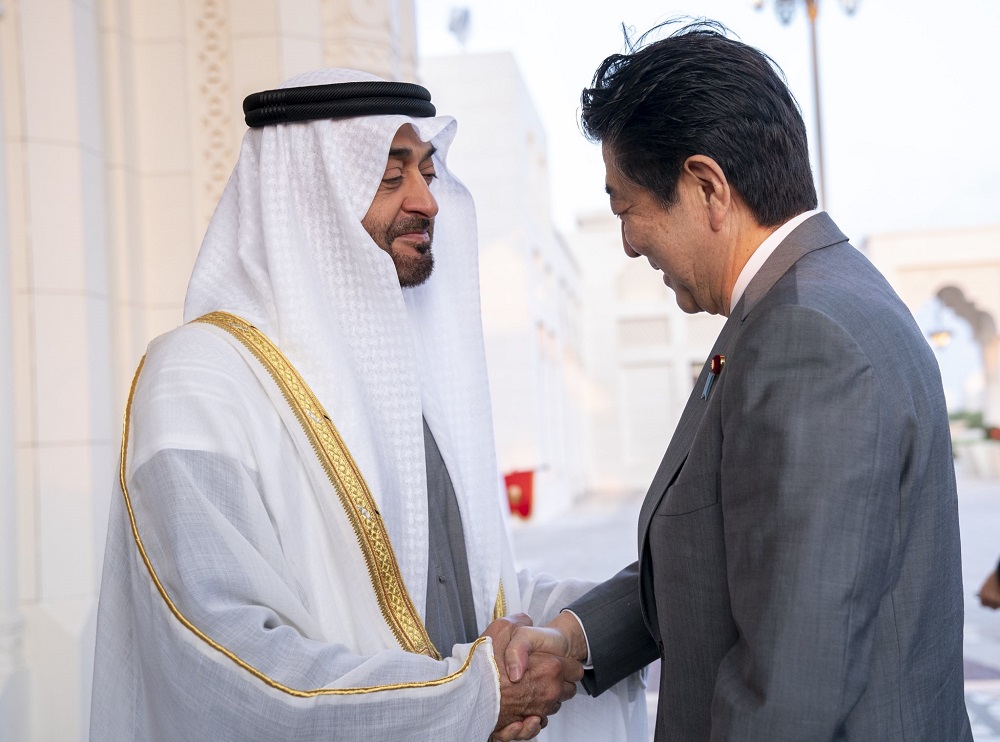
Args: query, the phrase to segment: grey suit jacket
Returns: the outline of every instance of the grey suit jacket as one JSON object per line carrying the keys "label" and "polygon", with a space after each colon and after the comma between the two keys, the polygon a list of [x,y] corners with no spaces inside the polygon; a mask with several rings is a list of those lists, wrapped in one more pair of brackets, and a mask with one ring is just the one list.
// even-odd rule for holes
{"label": "grey suit jacket", "polygon": [[963,607],[956,491],[946,410],[937,363],[911,315],[878,271],[852,246],[824,212],[805,221],[782,242],[753,279],[711,351],[727,359],[706,400],[700,399],[709,369],[702,371],[639,514],[639,561],[570,606],[584,622],[595,666],[584,682],[596,694],[659,654],[662,660],[656,739],[682,742],[753,740],[763,741],[964,742],[972,739],[964,702],[962,649]]}

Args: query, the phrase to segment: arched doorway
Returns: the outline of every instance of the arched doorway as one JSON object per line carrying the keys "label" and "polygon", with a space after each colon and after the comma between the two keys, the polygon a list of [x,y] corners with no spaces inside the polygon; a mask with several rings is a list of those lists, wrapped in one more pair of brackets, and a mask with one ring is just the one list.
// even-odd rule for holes
{"label": "arched doorway", "polygon": [[1000,336],[997,332],[997,326],[994,316],[971,300],[959,286],[949,285],[937,291],[937,299],[969,324],[973,338],[981,353],[984,380],[982,412],[986,423],[990,425],[1000,425],[1000,370],[997,365],[1000,360]]}
{"label": "arched doorway", "polygon": [[940,365],[950,412],[976,413],[985,421],[995,425],[998,418],[995,402],[998,373],[997,365],[1000,340],[993,315],[977,306],[958,285],[946,285],[939,290],[913,315],[934,349]]}
{"label": "arched doorway", "polygon": [[[943,310],[952,313],[967,323],[974,341],[980,349],[983,377],[983,396],[981,406],[984,422],[990,425],[1000,425],[1000,338],[997,331],[997,322],[1000,317],[1000,227],[932,232],[920,232],[873,236],[866,242],[865,251],[871,260],[885,275],[915,316],[929,303],[938,302]],[[939,360],[943,360],[945,354],[939,352]]]}

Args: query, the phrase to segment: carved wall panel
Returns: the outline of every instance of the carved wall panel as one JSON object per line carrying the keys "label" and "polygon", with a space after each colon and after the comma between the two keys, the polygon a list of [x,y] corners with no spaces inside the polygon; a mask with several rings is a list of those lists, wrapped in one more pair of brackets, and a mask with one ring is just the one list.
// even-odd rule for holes
{"label": "carved wall panel", "polygon": [[197,92],[192,98],[193,127],[192,132],[196,155],[194,164],[198,222],[197,233],[202,233],[214,210],[236,159],[236,144],[232,136],[233,111],[230,92],[232,77],[228,22],[229,7],[225,0],[193,0],[187,5],[194,23],[192,43],[194,65],[191,74],[191,82]]}
{"label": "carved wall panel", "polygon": [[416,48],[413,0],[323,0],[324,36],[324,54],[326,65],[357,68],[389,79],[414,80]]}

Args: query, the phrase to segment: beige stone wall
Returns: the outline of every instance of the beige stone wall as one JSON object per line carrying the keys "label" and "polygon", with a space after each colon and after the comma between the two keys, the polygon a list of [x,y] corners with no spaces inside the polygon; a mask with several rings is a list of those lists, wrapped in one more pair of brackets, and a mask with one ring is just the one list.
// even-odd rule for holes
{"label": "beige stone wall", "polygon": [[[14,524],[16,601],[24,668],[15,684],[23,702],[7,711],[16,718],[3,721],[21,729],[25,739],[78,739],[90,682],[89,637],[93,630],[93,607],[98,581],[97,563],[114,458],[114,417],[108,359],[111,354],[108,222],[102,109],[93,103],[101,97],[97,7],[90,1],[26,0],[6,3],[0,23],[4,99],[5,235],[9,249],[9,271],[3,294],[10,307],[11,409],[4,411],[13,424],[14,496],[0,519]],[[67,700],[53,709],[52,698]]]}
{"label": "beige stone wall", "polygon": [[[23,655],[23,625],[20,614],[17,584],[17,522],[14,515],[17,511],[15,467],[17,461],[13,412],[14,399],[13,378],[11,303],[5,291],[0,306],[0,728],[13,739],[21,738],[24,732],[20,711],[24,704],[27,673]],[[3,34],[4,27],[0,24],[0,225],[8,225],[10,220],[6,183],[7,164],[6,147],[2,146],[6,139],[7,106],[3,72],[11,58],[2,52],[8,48],[9,36]],[[11,283],[11,250],[9,230],[0,229],[0,287],[9,287]]]}
{"label": "beige stone wall", "polygon": [[415,38],[412,0],[4,0],[0,17],[0,483],[0,738],[69,741],[87,739],[96,599],[122,410],[131,376],[149,338],[179,323],[186,283],[202,234],[238,154],[244,127],[241,104],[245,94],[274,86],[294,74],[335,62],[399,79],[413,79]]}

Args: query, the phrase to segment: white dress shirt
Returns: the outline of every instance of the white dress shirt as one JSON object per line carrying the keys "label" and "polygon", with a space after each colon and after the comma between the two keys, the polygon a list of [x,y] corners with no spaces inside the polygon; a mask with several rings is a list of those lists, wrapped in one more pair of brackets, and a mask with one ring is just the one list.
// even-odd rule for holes
{"label": "white dress shirt", "polygon": [[734,285],[729,308],[731,314],[751,280],[757,273],[767,259],[782,241],[800,224],[813,215],[820,213],[818,209],[804,212],[785,222],[766,238],[751,256],[741,271]]}

